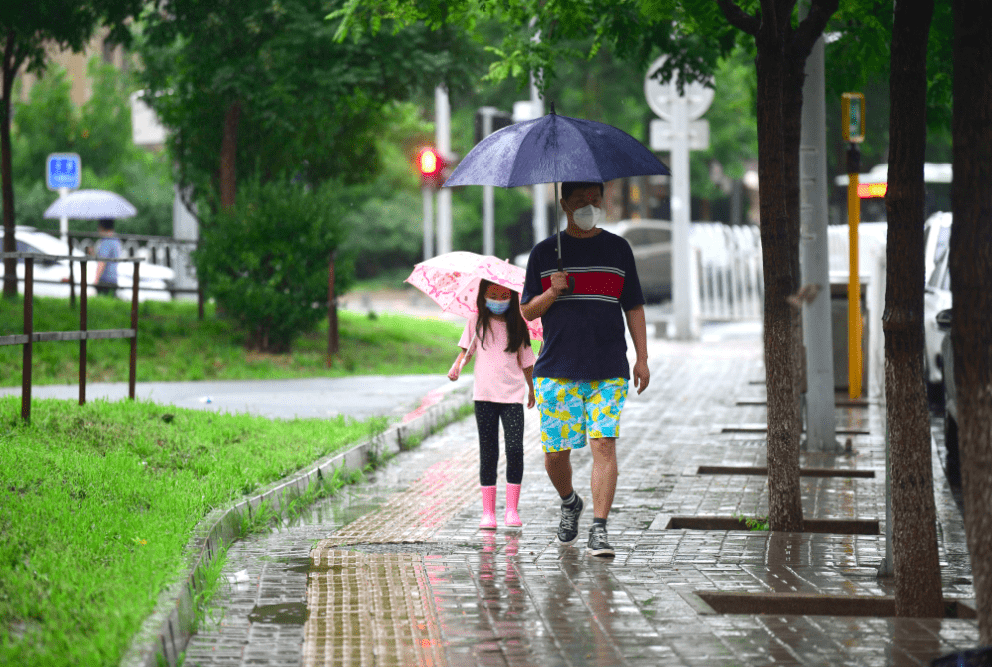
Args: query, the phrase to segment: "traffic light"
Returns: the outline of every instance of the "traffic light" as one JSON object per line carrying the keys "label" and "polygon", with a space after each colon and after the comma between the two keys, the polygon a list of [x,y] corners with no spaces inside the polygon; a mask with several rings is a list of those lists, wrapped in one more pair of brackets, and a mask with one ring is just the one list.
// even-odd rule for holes
{"label": "traffic light", "polygon": [[435,188],[440,188],[444,181],[444,171],[448,164],[446,160],[436,148],[432,147],[427,147],[420,150],[417,157],[417,165],[421,175],[423,185]]}

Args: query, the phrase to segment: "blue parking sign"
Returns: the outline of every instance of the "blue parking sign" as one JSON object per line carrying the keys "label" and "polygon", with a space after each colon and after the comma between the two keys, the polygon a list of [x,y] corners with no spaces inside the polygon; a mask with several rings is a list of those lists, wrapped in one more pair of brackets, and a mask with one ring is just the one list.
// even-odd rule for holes
{"label": "blue parking sign", "polygon": [[73,153],[53,153],[48,156],[46,163],[46,182],[49,190],[57,190],[64,188],[75,190],[79,188],[81,183],[81,164],[80,155]]}

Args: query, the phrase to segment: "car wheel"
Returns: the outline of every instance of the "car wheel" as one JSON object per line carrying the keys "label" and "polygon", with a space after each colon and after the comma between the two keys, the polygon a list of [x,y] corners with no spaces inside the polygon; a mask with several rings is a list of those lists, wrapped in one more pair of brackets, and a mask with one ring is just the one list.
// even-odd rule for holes
{"label": "car wheel", "polygon": [[944,390],[942,382],[931,382],[930,378],[931,376],[928,359],[924,354],[924,377],[928,401],[929,406],[938,413],[943,410],[944,404]]}
{"label": "car wheel", "polygon": [[952,487],[959,488],[961,484],[960,466],[960,462],[958,440],[958,427],[956,421],[950,414],[945,414],[944,425],[946,456],[946,475],[949,483]]}

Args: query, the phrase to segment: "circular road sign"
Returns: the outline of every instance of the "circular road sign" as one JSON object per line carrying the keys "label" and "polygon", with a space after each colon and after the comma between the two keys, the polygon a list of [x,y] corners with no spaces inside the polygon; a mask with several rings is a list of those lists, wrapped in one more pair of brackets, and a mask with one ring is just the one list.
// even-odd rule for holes
{"label": "circular road sign", "polygon": [[[680,97],[676,83],[678,69],[669,83],[661,83],[658,79],[651,76],[666,60],[668,56],[661,56],[649,65],[645,80],[644,89],[648,104],[653,111],[664,120],[672,120],[675,101]],[[688,120],[694,120],[700,118],[710,106],[714,98],[714,90],[699,82],[686,83],[685,94]]]}

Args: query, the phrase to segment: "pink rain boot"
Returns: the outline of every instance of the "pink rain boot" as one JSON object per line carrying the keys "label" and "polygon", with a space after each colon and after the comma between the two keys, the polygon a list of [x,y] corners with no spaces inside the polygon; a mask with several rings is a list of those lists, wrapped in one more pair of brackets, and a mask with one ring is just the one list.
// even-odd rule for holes
{"label": "pink rain boot", "polygon": [[517,508],[520,495],[521,484],[512,484],[508,483],[506,486],[506,505],[504,523],[505,527],[521,527],[522,523],[518,514]]}
{"label": "pink rain boot", "polygon": [[497,523],[495,515],[496,493],[496,486],[481,486],[483,510],[483,515],[479,526],[480,529],[493,530],[497,529]]}

